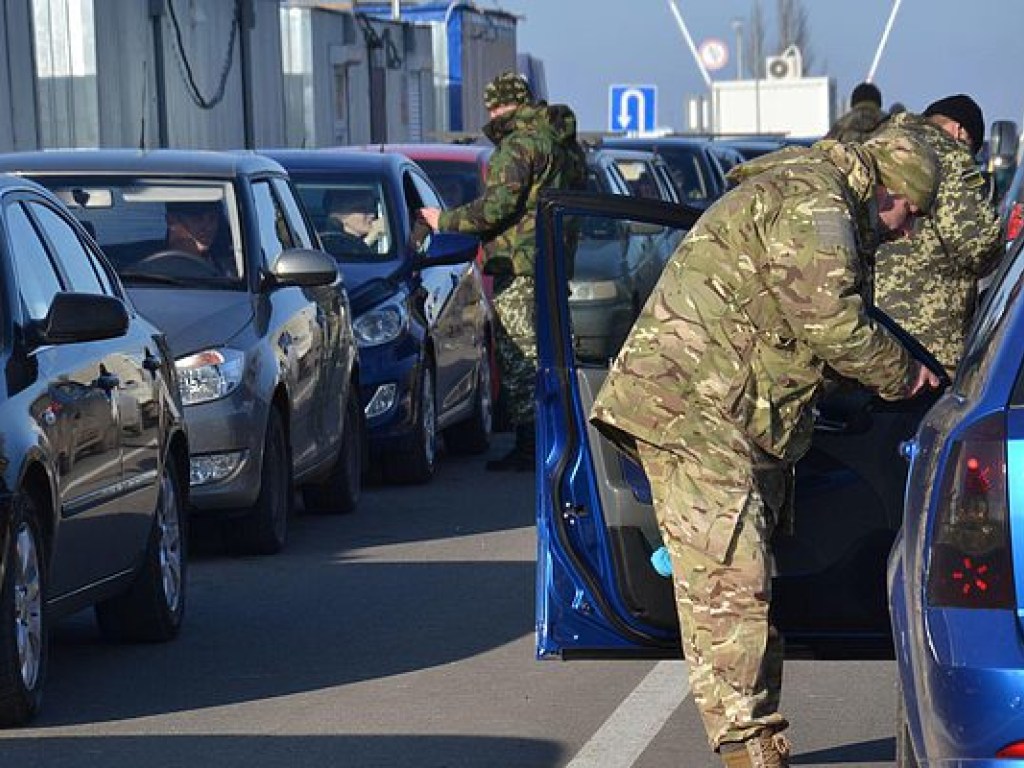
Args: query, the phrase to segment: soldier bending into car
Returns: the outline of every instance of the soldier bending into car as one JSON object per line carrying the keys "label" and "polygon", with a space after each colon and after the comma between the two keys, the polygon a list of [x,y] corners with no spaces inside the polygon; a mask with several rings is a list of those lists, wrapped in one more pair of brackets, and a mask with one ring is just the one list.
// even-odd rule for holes
{"label": "soldier bending into car", "polygon": [[515,430],[515,446],[506,456],[486,463],[488,471],[530,471],[535,466],[534,385],[536,374],[536,347],[534,281],[536,207],[541,190],[581,188],[585,185],[585,156],[576,139],[576,118],[568,106],[535,103],[527,81],[510,71],[496,77],[485,89],[484,102],[491,118],[483,130],[496,148],[489,161],[486,188],[479,198],[459,207],[443,212],[435,208],[422,208],[420,213],[432,229],[476,234],[495,243],[486,253],[483,271],[494,276],[494,305],[498,316],[497,349],[504,403],[510,421]]}
{"label": "soldier bending into car", "polygon": [[1000,222],[988,198],[987,184],[973,161],[986,135],[982,110],[972,98],[962,93],[933,102],[920,117],[905,111],[883,124],[911,131],[932,148],[940,162],[941,176],[933,214],[917,229],[913,237],[883,245],[876,256],[874,303],[916,337],[952,375],[963,353],[965,337],[976,307],[978,281],[997,267],[1004,253]]}
{"label": "soldier bending into car", "polygon": [[788,148],[736,167],[729,175],[740,183],[702,216],[674,253],[611,368],[593,406],[591,420],[611,441],[638,456],[650,481],[658,526],[670,554],[683,650],[689,666],[690,684],[712,748],[730,768],[788,766],[787,721],[779,709],[782,674],[782,639],[769,620],[772,564],[769,541],[775,528],[790,529],[794,463],[808,450],[812,431],[812,411],[827,366],[894,401],[938,385],[938,377],[918,363],[896,339],[866,314],[860,233],[874,231],[881,237],[903,236],[914,218],[931,210],[938,179],[938,163],[931,150],[908,132],[894,131],[860,145],[823,141],[811,148]]}

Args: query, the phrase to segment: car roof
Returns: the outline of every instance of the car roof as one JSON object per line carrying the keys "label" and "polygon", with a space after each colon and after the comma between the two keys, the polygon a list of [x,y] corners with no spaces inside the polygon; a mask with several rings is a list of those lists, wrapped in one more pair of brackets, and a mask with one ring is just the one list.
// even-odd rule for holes
{"label": "car roof", "polygon": [[345,148],[299,149],[288,149],[260,150],[292,172],[307,172],[343,170],[356,173],[378,174],[398,170],[412,161],[398,152],[364,151],[354,147]]}
{"label": "car roof", "polygon": [[60,174],[68,172],[104,174],[133,173],[172,174],[178,176],[205,176],[228,177],[261,173],[284,173],[282,167],[272,160],[250,151],[227,152],[199,150],[158,149],[154,150],[110,149],[69,149],[65,150],[49,150],[0,154],[0,171],[29,172],[42,175],[49,173]]}
{"label": "car roof", "polygon": [[697,148],[707,147],[709,143],[708,138],[700,137],[666,136],[662,137],[609,137],[602,140],[603,145],[615,147],[626,147],[649,148],[672,146],[681,146]]}
{"label": "car roof", "polygon": [[595,157],[601,154],[615,159],[619,159],[641,161],[649,161],[655,158],[655,153],[648,150],[639,149],[628,149],[616,147],[612,147],[603,146],[591,147],[586,154],[595,153]]}
{"label": "car roof", "polygon": [[477,162],[488,157],[493,151],[493,146],[481,144],[449,144],[448,143],[406,143],[371,145],[363,145],[358,148],[362,151],[397,152],[405,155],[415,160],[442,160],[472,162]]}

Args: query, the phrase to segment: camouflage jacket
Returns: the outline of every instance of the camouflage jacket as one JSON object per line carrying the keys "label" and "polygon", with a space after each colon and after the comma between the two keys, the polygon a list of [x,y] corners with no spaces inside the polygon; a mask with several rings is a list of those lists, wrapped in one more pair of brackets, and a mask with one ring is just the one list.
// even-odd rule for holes
{"label": "camouflage jacket", "polygon": [[912,237],[885,244],[878,249],[875,273],[875,303],[919,340],[951,373],[959,363],[967,330],[977,301],[977,281],[996,267],[1004,251],[999,221],[988,199],[986,183],[977,169],[967,147],[925,118],[902,112],[889,123],[914,131],[934,149],[940,161],[941,175],[934,213],[922,221]]}
{"label": "camouflage jacket", "polygon": [[865,269],[858,251],[858,218],[878,216],[872,204],[876,180],[872,161],[859,146],[822,142],[814,147],[783,150],[735,168],[732,173],[741,183],[704,213],[673,255],[612,366],[594,404],[590,420],[621,446],[638,439],[667,450],[698,449],[707,442],[708,413],[738,425],[754,444],[775,457],[794,462],[808,449],[812,428],[812,404],[823,382],[825,365],[878,391],[886,399],[905,397],[914,367],[903,345],[867,317],[861,294]]}
{"label": "camouflage jacket", "polygon": [[585,182],[585,157],[576,139],[576,120],[571,110],[563,105],[541,105],[524,105],[489,122],[483,130],[497,147],[489,160],[486,188],[478,199],[441,214],[438,229],[476,234],[494,243],[487,250],[484,271],[493,274],[533,275],[534,270],[536,221],[535,212],[540,192],[548,188],[581,188]]}
{"label": "camouflage jacket", "polygon": [[825,138],[846,142],[857,141],[864,141],[888,116],[878,106],[871,102],[860,102],[853,105],[849,112],[840,117],[828,132]]}

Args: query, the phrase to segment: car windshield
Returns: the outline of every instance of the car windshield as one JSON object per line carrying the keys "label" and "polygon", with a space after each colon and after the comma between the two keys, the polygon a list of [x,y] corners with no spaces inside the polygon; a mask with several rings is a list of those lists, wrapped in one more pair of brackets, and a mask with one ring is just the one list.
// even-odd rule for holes
{"label": "car windshield", "polygon": [[439,192],[448,207],[458,207],[477,198],[482,194],[482,183],[476,163],[441,160],[429,160],[417,159],[417,164],[424,170]]}
{"label": "car windshield", "polygon": [[237,203],[232,185],[226,182],[153,178],[99,177],[69,179],[48,177],[36,178],[59,197],[92,235],[125,282],[189,288],[238,289],[244,287],[245,265],[241,243]]}
{"label": "car windshield", "polygon": [[312,221],[320,236],[324,249],[341,262],[374,262],[394,259],[396,252],[394,218],[380,181],[376,179],[337,175],[327,179],[303,179],[293,176],[293,181]]}
{"label": "car windshield", "polygon": [[627,159],[616,159],[615,164],[628,185],[631,195],[647,199],[662,199],[654,174],[653,167],[647,161]]}

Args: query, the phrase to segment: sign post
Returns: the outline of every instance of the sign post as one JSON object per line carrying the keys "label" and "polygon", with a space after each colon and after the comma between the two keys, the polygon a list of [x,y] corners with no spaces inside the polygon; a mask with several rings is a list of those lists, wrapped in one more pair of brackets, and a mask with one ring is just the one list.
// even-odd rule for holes
{"label": "sign post", "polygon": [[657,88],[653,85],[612,85],[609,89],[609,132],[625,132],[645,134],[653,133],[656,125]]}

